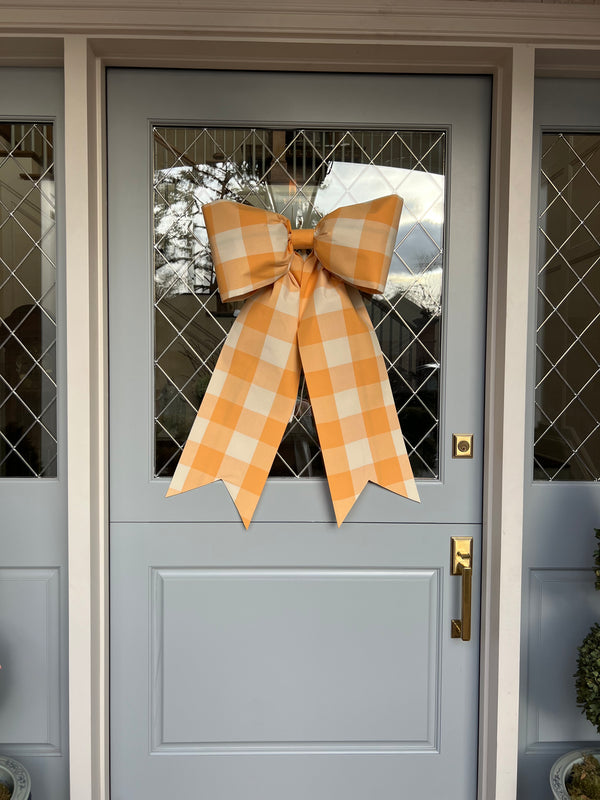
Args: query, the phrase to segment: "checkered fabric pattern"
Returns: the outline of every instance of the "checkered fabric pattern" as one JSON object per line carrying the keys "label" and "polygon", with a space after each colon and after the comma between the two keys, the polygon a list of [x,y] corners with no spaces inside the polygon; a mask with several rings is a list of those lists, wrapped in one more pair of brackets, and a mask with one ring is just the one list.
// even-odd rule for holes
{"label": "checkered fabric pattern", "polygon": [[340,526],[368,480],[410,499],[419,499],[400,428],[379,344],[358,288],[371,293],[384,291],[403,201],[394,195],[339,209],[324,217],[315,228],[312,252],[304,258],[293,249],[300,240],[291,230],[288,220],[279,214],[220,200],[203,208],[222,299],[231,300],[250,295],[228,335],[166,496],[170,496],[222,479],[233,499],[245,526],[249,525],[296,401],[301,365],[305,373],[337,522]]}

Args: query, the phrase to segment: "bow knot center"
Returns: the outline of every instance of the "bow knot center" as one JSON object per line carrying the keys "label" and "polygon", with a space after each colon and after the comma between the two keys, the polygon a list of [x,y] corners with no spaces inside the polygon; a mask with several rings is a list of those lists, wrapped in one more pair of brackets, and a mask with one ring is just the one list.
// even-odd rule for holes
{"label": "bow knot center", "polygon": [[291,230],[290,235],[290,240],[293,250],[312,250],[314,246],[314,231],[311,227],[306,229],[299,229]]}

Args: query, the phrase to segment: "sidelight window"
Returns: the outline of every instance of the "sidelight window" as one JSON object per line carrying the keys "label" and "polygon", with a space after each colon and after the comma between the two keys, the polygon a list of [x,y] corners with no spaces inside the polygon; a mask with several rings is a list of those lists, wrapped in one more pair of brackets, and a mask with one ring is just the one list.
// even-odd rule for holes
{"label": "sidelight window", "polygon": [[534,478],[543,481],[600,481],[600,135],[593,133],[544,133],[542,141],[541,183],[541,203],[539,223],[535,412]]}
{"label": "sidelight window", "polygon": [[56,236],[53,125],[44,123],[0,122],[0,477],[55,477],[57,473],[56,295]]}

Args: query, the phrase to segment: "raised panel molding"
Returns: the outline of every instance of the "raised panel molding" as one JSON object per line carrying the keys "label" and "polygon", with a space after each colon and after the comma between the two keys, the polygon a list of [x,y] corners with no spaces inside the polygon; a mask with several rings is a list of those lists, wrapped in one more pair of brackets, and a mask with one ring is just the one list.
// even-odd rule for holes
{"label": "raised panel molding", "polygon": [[30,755],[61,755],[60,738],[60,641],[61,637],[59,600],[60,572],[58,568],[15,568],[0,568],[0,661],[2,665],[2,679],[0,683],[1,733],[0,746],[14,753]]}
{"label": "raised panel molding", "polygon": [[528,699],[526,714],[526,753],[551,755],[563,753],[570,748],[584,744],[597,744],[597,733],[591,724],[587,722],[576,705],[573,673],[576,668],[577,648],[593,623],[600,618],[600,595],[594,591],[594,571],[581,569],[532,569],[529,581],[529,623],[528,627],[526,695]]}
{"label": "raised panel molding", "polygon": [[152,752],[211,754],[256,753],[436,752],[439,746],[441,575],[437,569],[156,569],[152,570],[150,730]]}

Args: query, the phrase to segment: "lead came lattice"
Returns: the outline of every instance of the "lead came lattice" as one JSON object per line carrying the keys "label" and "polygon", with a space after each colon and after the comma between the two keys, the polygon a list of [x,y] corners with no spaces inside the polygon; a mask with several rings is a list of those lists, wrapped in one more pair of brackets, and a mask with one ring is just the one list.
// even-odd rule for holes
{"label": "lead came lattice", "polygon": [[[289,217],[293,228],[313,227],[321,216],[334,208],[397,192],[406,199],[386,292],[366,301],[381,344],[415,476],[433,478],[438,477],[439,387],[441,336],[445,150],[445,132],[436,131],[275,130],[154,127],[155,445],[155,475],[171,476],[236,310],[235,304],[222,304],[218,295],[201,209],[202,204],[223,198],[274,210]],[[306,388],[302,380],[295,409],[270,474],[289,477],[323,476],[323,466]]]}
{"label": "lead came lattice", "polygon": [[55,294],[56,272],[53,126],[49,124],[0,122],[0,477],[55,477],[57,473],[56,370],[56,305]]}
{"label": "lead came lattice", "polygon": [[545,133],[542,142],[541,187],[538,269],[538,315],[536,349],[534,476],[537,480],[600,480],[600,136],[596,134]]}

